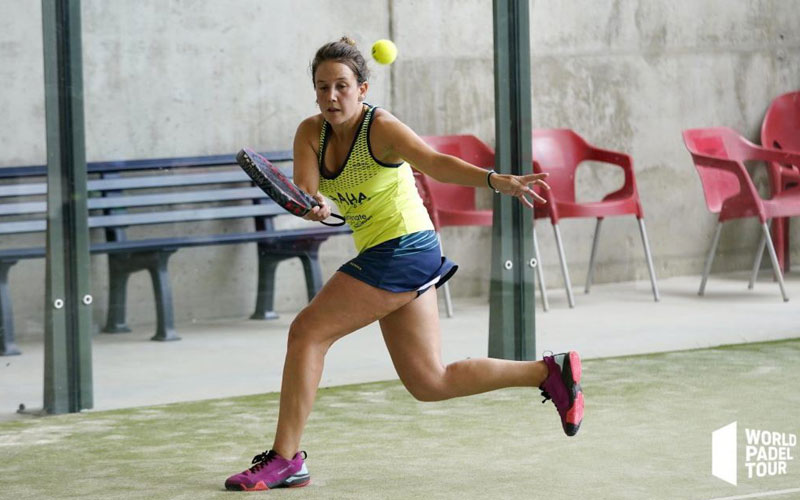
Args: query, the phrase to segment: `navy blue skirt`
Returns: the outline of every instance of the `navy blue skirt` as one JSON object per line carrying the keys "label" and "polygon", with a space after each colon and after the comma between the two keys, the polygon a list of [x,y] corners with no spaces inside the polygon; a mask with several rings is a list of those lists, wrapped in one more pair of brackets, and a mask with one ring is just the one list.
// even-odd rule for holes
{"label": "navy blue skirt", "polygon": [[389,240],[364,250],[357,256],[340,267],[339,271],[343,272],[372,286],[392,292],[418,291],[418,296],[432,286],[438,287],[445,283],[456,271],[458,267],[455,263],[441,255],[441,249],[435,232],[430,230],[413,233]]}

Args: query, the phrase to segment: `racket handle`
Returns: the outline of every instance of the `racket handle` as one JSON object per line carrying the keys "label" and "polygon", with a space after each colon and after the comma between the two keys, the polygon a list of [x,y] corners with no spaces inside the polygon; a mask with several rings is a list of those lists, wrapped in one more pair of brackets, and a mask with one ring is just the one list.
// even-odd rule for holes
{"label": "racket handle", "polygon": [[[336,227],[344,225],[346,221],[345,221],[344,217],[338,214],[332,213],[329,215],[334,218],[340,219],[340,221],[333,223],[328,223],[324,221],[319,221],[323,224],[327,226]],[[306,197],[311,208],[320,206],[320,204],[315,198],[311,196],[306,193],[303,193]]]}

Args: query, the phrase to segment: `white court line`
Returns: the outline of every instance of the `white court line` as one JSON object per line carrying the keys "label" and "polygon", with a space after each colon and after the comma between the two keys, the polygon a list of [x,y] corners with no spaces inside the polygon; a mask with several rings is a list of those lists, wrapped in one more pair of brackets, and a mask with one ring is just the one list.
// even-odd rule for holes
{"label": "white court line", "polygon": [[735,500],[755,498],[761,498],[771,496],[785,495],[784,494],[800,492],[800,488],[793,488],[795,489],[778,490],[759,493],[756,493],[738,496],[721,497],[712,499],[710,500]]}

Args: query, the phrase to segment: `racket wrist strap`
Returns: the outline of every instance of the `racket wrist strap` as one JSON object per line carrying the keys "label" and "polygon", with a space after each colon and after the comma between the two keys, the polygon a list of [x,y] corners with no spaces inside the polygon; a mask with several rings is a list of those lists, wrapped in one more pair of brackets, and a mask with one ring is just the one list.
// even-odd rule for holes
{"label": "racket wrist strap", "polygon": [[491,168],[487,173],[486,181],[489,188],[491,189],[496,193],[500,193],[500,191],[492,185],[491,180],[491,176],[497,172]]}

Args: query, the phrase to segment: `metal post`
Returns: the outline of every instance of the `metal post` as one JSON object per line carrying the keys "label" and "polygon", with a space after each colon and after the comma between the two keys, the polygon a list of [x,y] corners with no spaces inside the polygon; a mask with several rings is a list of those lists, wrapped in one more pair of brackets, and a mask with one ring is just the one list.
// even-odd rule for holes
{"label": "metal post", "polygon": [[48,207],[46,273],[44,410],[48,413],[76,412],[93,406],[91,350],[91,296],[89,292],[89,240],[86,199],[86,178],[81,45],[80,0],[42,0],[47,151]]}
{"label": "metal post", "polygon": [[[527,360],[536,358],[535,329],[533,227],[533,211],[515,199],[505,196],[495,196],[493,205],[492,278],[490,289],[490,317],[489,356],[508,359]],[[531,133],[531,93],[529,30],[529,2],[525,0],[494,0],[494,42],[496,141],[496,169],[501,173],[522,174],[532,172]]]}

